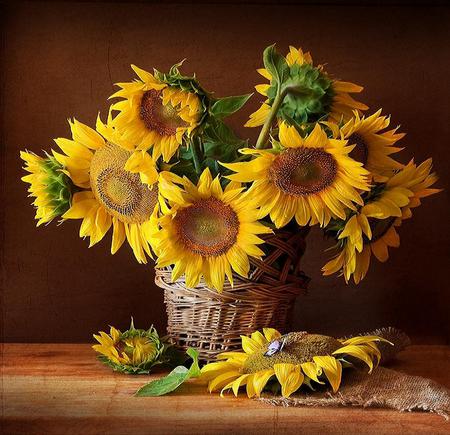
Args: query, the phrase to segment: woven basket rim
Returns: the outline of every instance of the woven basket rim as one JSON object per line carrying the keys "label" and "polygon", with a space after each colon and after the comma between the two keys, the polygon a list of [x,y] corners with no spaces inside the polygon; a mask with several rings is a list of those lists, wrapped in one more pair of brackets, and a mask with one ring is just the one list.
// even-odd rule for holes
{"label": "woven basket rim", "polygon": [[222,293],[208,287],[202,278],[197,287],[193,288],[186,288],[185,281],[182,277],[172,283],[171,278],[171,268],[155,268],[155,283],[162,288],[179,294],[183,294],[198,297],[205,300],[223,302],[238,301],[242,302],[259,300],[263,301],[295,298],[302,293],[306,293],[306,287],[301,287],[296,283],[289,283],[274,285],[256,282],[241,277],[237,275],[233,276],[234,282],[233,287],[229,282],[225,282]]}

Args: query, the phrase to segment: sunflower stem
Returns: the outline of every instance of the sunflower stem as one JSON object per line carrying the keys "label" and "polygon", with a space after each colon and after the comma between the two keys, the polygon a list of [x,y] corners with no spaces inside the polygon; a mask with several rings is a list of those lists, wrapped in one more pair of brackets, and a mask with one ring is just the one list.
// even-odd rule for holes
{"label": "sunflower stem", "polygon": [[200,176],[202,171],[201,166],[201,164],[199,154],[199,150],[197,147],[197,142],[194,138],[191,142],[192,157],[194,165],[195,170],[198,176]]}
{"label": "sunflower stem", "polygon": [[288,92],[290,88],[284,88],[275,98],[272,104],[270,112],[261,130],[257,140],[256,147],[258,149],[264,148],[268,140],[271,128],[274,120],[282,103]]}

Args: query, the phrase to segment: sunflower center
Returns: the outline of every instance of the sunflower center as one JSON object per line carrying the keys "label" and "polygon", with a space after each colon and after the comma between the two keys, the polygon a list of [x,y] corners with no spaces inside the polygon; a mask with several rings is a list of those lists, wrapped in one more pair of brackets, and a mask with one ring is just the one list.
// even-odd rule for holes
{"label": "sunflower center", "polygon": [[261,350],[255,352],[249,355],[243,366],[243,373],[254,373],[261,370],[272,369],[274,364],[281,363],[301,364],[306,362],[313,361],[313,356],[319,356],[330,355],[342,345],[341,343],[332,337],[315,334],[307,334],[294,332],[287,335],[287,339],[282,350],[270,356],[263,355],[267,352],[268,345],[264,346]]}
{"label": "sunflower center", "polygon": [[132,153],[116,145],[108,143],[106,146],[96,151],[91,161],[90,174],[90,182],[92,190],[96,198],[107,210],[112,216],[117,217],[120,221],[128,223],[142,223],[148,220],[152,213],[157,201],[157,188],[150,190],[145,184],[141,183],[139,175],[128,172],[124,168],[126,162]]}
{"label": "sunflower center", "polygon": [[162,99],[162,90],[148,90],[144,94],[141,101],[140,112],[140,116],[148,130],[156,131],[160,136],[170,136],[175,135],[178,127],[187,127],[187,123],[179,117],[177,109],[169,103],[164,106]]}
{"label": "sunflower center", "polygon": [[239,220],[237,215],[231,207],[218,199],[211,197],[212,198],[200,200],[191,205],[179,211],[174,219],[178,235],[181,241],[187,249],[201,256],[219,256],[225,253],[233,246],[236,241],[239,228]]}
{"label": "sunflower center", "polygon": [[357,133],[353,133],[348,139],[348,144],[351,145],[356,144],[355,148],[349,153],[350,157],[355,160],[366,165],[368,158],[368,147],[363,137]]}
{"label": "sunflower center", "polygon": [[384,219],[368,218],[369,223],[372,233],[372,238],[370,242],[364,234],[364,243],[373,243],[382,238],[392,226],[397,218],[395,217],[391,217]]}
{"label": "sunflower center", "polygon": [[278,189],[287,194],[295,196],[299,196],[308,195],[320,192],[332,184],[337,174],[337,165],[333,156],[321,149],[315,148],[291,148],[286,150],[276,157],[269,170],[269,176]]}

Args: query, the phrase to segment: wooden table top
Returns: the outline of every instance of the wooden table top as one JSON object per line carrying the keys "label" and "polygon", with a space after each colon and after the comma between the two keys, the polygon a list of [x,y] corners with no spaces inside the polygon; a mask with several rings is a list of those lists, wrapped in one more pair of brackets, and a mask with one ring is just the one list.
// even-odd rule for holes
{"label": "wooden table top", "polygon": [[[113,372],[97,360],[89,344],[2,344],[1,410],[2,416],[0,432],[7,434],[131,434],[135,435],[152,434],[255,434],[264,431],[264,435],[292,433],[313,434],[376,434],[399,433],[450,434],[450,423],[439,416],[422,412],[406,413],[382,409],[334,408],[291,408],[275,407],[241,396],[237,398],[207,393],[202,386],[190,383],[183,385],[178,391],[167,396],[156,398],[136,398],[132,395],[140,386],[159,375],[141,376],[128,376]],[[450,346],[413,346],[399,355],[398,360],[389,366],[409,374],[426,376],[450,388]]]}

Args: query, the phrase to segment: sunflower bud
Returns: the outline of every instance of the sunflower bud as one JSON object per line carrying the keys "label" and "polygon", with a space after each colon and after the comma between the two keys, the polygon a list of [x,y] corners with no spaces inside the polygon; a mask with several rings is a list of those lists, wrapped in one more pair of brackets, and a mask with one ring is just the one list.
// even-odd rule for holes
{"label": "sunflower bud", "polygon": [[47,154],[45,159],[33,153],[25,151],[21,151],[20,156],[26,164],[24,168],[29,174],[21,178],[23,181],[30,184],[29,191],[31,197],[35,197],[33,204],[36,208],[36,220],[38,220],[37,226],[42,224],[51,222],[53,219],[62,215],[70,208],[70,202],[72,194],[72,184],[62,165],[53,157]]}
{"label": "sunflower bud", "polygon": [[136,329],[132,321],[129,329],[122,333],[114,327],[110,327],[110,335],[100,330],[99,335],[92,335],[100,344],[93,345],[92,347],[96,352],[100,353],[99,360],[112,368],[113,370],[130,374],[148,374],[154,365],[163,363],[168,361],[165,355],[168,346],[160,339],[156,329],[152,326],[148,330]]}

